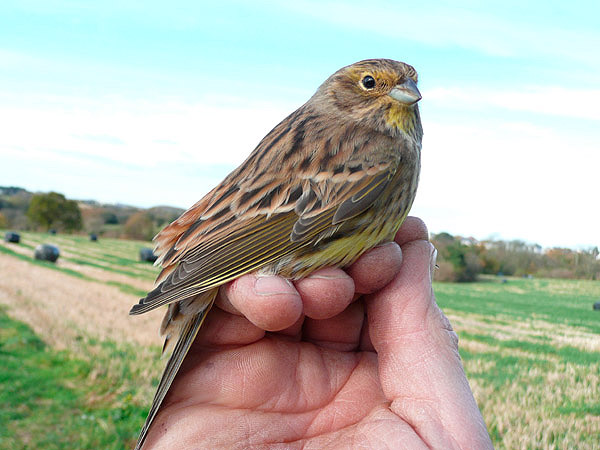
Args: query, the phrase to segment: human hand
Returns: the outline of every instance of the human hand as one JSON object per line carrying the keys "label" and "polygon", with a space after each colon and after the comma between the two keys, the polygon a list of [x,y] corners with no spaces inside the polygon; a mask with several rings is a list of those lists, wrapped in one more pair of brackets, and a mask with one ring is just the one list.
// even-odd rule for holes
{"label": "human hand", "polygon": [[435,262],[434,248],[427,240],[427,229],[419,219],[408,217],[395,238],[396,242],[372,249],[345,271],[329,268],[318,271],[311,277],[292,283],[278,277],[244,276],[222,288],[216,305],[210,313],[173,384],[149,433],[144,448],[208,448],[212,449],[253,448],[325,448],[414,449],[443,448],[480,449],[493,448],[488,433],[465,376],[458,352],[457,337],[446,318],[436,304],[431,284],[431,272]]}

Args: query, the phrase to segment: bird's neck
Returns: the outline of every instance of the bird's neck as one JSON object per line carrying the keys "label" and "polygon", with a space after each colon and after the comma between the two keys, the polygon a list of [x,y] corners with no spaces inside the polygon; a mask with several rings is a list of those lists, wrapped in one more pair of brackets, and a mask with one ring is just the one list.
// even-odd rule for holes
{"label": "bird's neck", "polygon": [[412,106],[398,105],[394,105],[385,112],[385,124],[393,134],[400,132],[420,143],[422,136],[422,129],[420,121],[419,111],[417,105]]}

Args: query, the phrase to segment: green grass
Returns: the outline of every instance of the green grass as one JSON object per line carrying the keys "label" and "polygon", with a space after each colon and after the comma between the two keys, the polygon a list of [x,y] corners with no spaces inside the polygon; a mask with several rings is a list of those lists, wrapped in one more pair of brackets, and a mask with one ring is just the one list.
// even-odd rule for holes
{"label": "green grass", "polygon": [[582,449],[600,449],[600,312],[592,310],[592,304],[600,299],[600,281],[564,280],[509,279],[506,284],[490,278],[480,282],[467,284],[435,283],[434,287],[439,305],[450,318],[460,338],[460,353],[465,365],[465,369],[497,449],[577,448]]}
{"label": "green grass", "polygon": [[522,320],[532,318],[540,319],[550,323],[584,327],[595,333],[600,333],[600,322],[596,314],[591,313],[593,303],[600,300],[600,282],[583,280],[535,280],[514,278],[509,280],[506,284],[488,280],[475,283],[436,283],[436,293],[439,303],[447,308],[464,312],[481,314],[496,319]]}
{"label": "green grass", "polygon": [[0,309],[0,449],[117,449],[130,448],[135,442],[137,430],[145,417],[147,406],[136,401],[136,381],[141,375],[133,368],[137,350],[130,346],[119,345],[109,342],[96,342],[82,339],[82,343],[94,356],[88,360],[74,357],[70,352],[51,350],[25,325],[9,318],[4,311]]}

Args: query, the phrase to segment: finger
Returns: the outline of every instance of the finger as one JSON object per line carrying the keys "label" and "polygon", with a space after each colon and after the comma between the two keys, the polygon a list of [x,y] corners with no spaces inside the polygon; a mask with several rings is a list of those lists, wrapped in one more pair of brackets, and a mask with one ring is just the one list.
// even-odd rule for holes
{"label": "finger", "polygon": [[294,284],[302,299],[304,314],[308,317],[315,319],[323,319],[332,317],[340,313],[352,302],[355,289],[354,282],[350,276],[341,269],[331,268],[325,268],[315,272],[308,277],[295,282]]}
{"label": "finger", "polygon": [[364,312],[364,306],[362,301],[358,301],[353,303],[342,312],[335,316],[327,319],[317,320],[308,318],[304,321],[303,332],[303,340],[312,342],[322,347],[340,351],[351,351],[358,347],[360,340],[363,321],[365,317]]}
{"label": "finger", "polygon": [[[410,353],[403,351],[398,342],[417,333],[422,337],[428,337],[429,330],[428,313],[435,304],[432,291],[429,272],[429,264],[433,247],[429,242],[421,240],[405,244],[403,248],[403,255],[404,259],[401,271],[395,279],[380,291],[367,297],[367,309],[369,317],[369,331],[372,342],[376,349],[385,353],[400,351],[410,357]],[[419,351],[414,353],[415,358],[422,353]]]}
{"label": "finger", "polygon": [[365,253],[354,263],[345,270],[351,276],[354,281],[356,293],[372,293],[382,288],[394,278],[400,269],[402,262],[402,253],[399,245],[395,242],[392,242],[376,247]]}
{"label": "finger", "polygon": [[236,315],[242,315],[238,309],[232,304],[228,297],[229,285],[232,283],[228,283],[220,287],[217,296],[215,300],[215,305],[221,309],[231,314]]}
{"label": "finger", "polygon": [[302,337],[302,329],[305,318],[305,316],[301,315],[296,322],[292,325],[283,329],[279,330],[275,332],[271,332],[270,334],[276,335],[281,338],[282,337],[287,338],[287,340],[294,342],[300,341]]}
{"label": "finger", "polygon": [[262,338],[265,334],[264,330],[250,322],[244,317],[240,315],[233,315],[225,311],[218,307],[214,307],[209,313],[198,333],[194,346],[207,347],[215,347],[245,345],[252,343]]}
{"label": "finger", "polygon": [[410,216],[407,217],[397,233],[395,237],[395,242],[402,246],[406,243],[419,240],[429,240],[429,234],[426,224],[419,218]]}
{"label": "finger", "polygon": [[459,448],[492,448],[486,428],[470,389],[458,353],[456,334],[449,329],[447,321],[435,302],[431,282],[432,265],[435,264],[433,247],[428,241],[418,240],[406,244],[402,247],[404,261],[399,275],[383,289],[367,298],[367,308],[369,319],[369,334],[374,347],[378,353],[380,377],[384,393],[392,402],[390,408],[400,417],[410,423],[431,448],[441,448],[454,441]]}
{"label": "finger", "polygon": [[222,288],[223,293],[233,309],[238,311],[257,327],[270,331],[278,331],[292,326],[302,315],[303,307],[300,295],[291,282],[283,278],[275,276],[261,276],[254,274],[248,274],[237,279]]}

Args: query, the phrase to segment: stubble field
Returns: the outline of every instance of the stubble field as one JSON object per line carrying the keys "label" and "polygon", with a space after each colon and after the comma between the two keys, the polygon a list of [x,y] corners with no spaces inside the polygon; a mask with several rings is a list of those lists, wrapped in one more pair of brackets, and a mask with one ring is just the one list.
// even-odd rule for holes
{"label": "stubble field", "polygon": [[[22,233],[21,244],[0,243],[0,449],[42,448],[47,449],[130,449],[143,421],[164,362],[159,359],[161,343],[157,333],[162,311],[129,318],[129,307],[151,287],[158,270],[150,264],[138,262],[139,249],[149,243],[107,239],[92,242],[83,236]],[[600,449],[600,311],[592,311],[592,304],[600,299],[600,281],[510,279],[505,283],[492,278],[470,284],[435,283],[437,300],[460,336],[460,350],[470,383],[497,449]],[[32,259],[34,246],[43,242],[58,244],[62,252],[57,264],[38,262]]]}

